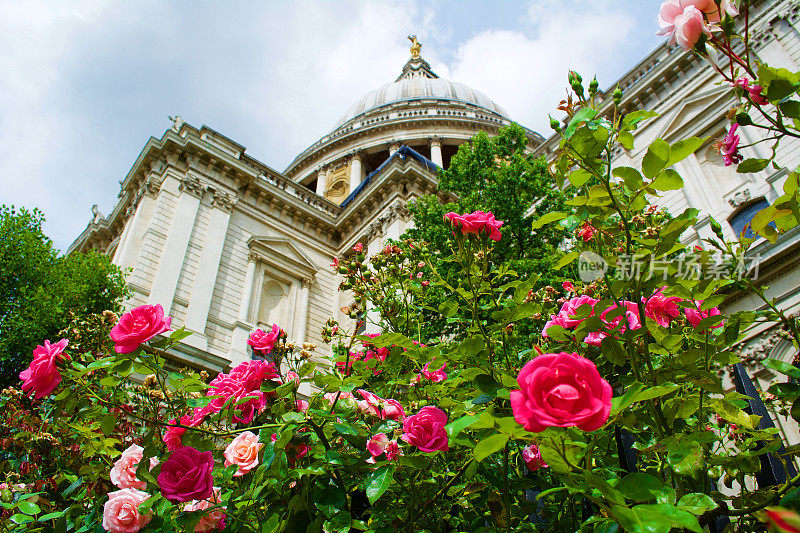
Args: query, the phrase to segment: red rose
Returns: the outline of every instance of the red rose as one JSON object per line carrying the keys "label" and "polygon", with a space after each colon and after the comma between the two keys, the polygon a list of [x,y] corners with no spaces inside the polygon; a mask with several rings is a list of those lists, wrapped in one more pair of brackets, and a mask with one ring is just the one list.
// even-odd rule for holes
{"label": "red rose", "polygon": [[406,418],[403,422],[403,429],[404,433],[400,436],[403,440],[427,453],[431,453],[438,450],[449,451],[448,436],[445,429],[448,419],[447,415],[441,410],[435,407],[427,406],[421,409],[417,414]]}
{"label": "red rose", "polygon": [[540,432],[550,426],[564,427],[575,426],[584,431],[594,431],[601,427],[609,417],[611,406],[612,388],[599,374],[596,365],[591,361],[576,354],[562,352],[558,354],[546,354],[535,357],[522,368],[517,379],[521,389],[510,392],[510,400],[515,420],[529,431]]}
{"label": "red rose", "polygon": [[211,497],[213,493],[213,479],[212,472],[214,465],[214,459],[211,451],[201,452],[194,448],[186,446],[175,450],[163,464],[157,478],[158,485],[163,496],[172,502],[185,502],[193,500],[201,500]]}
{"label": "red rose", "polygon": [[143,343],[162,333],[171,329],[171,317],[165,317],[163,309],[159,303],[155,305],[143,305],[135,308],[121,317],[119,321],[111,330],[109,336],[115,343],[114,351],[118,353],[130,353],[134,351]]}
{"label": "red rose", "polygon": [[263,354],[267,354],[271,352],[275,343],[280,335],[280,328],[274,323],[270,332],[266,332],[260,329],[258,329],[251,333],[250,337],[247,341],[247,344],[251,346],[253,350],[261,352]]}
{"label": "red rose", "polygon": [[19,377],[23,381],[22,390],[27,393],[33,392],[36,399],[50,395],[61,381],[62,377],[56,366],[57,361],[65,358],[69,360],[69,356],[63,352],[68,343],[68,339],[63,339],[52,345],[49,340],[45,340],[43,345],[37,346],[33,351],[33,360],[28,368],[20,373]]}
{"label": "red rose", "polygon": [[260,390],[261,384],[266,380],[280,382],[280,377],[274,364],[271,362],[260,360],[249,360],[241,363],[231,370],[228,377],[240,383],[246,391]]}

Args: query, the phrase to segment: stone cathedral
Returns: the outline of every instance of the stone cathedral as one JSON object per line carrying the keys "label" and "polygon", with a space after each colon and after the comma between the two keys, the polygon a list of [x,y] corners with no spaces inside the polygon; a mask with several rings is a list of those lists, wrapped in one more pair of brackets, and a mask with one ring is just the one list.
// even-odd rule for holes
{"label": "stone cathedral", "polygon": [[[350,304],[348,294],[338,292],[339,278],[330,263],[360,242],[369,255],[382,248],[386,239],[399,237],[411,224],[405,204],[419,196],[436,192],[437,170],[446,167],[459,146],[481,130],[492,133],[513,119],[487,96],[463,84],[440,78],[420,55],[421,44],[412,36],[411,56],[395,80],[369,92],[354,103],[328,133],[301,153],[281,172],[247,155],[244,146],[208,127],[196,127],[175,116],[172,128],[148,141],[122,181],[117,205],[107,217],[98,212],[68,251],[97,249],[111,255],[115,263],[131,271],[128,280],[133,293],[126,307],[160,302],[175,324],[196,332],[173,350],[178,363],[221,371],[249,357],[245,341],[252,329],[278,323],[294,341],[318,344],[318,358],[331,353],[320,337],[323,324],[331,317],[349,323],[339,309]],[[756,174],[737,174],[734,167],[726,167],[711,145],[727,128],[726,112],[736,103],[731,86],[719,84],[719,77],[706,62],[665,42],[609,87],[624,89],[623,110],[649,109],[661,114],[640,126],[633,151],[615,153],[616,164],[638,166],[648,143],[658,137],[672,141],[695,135],[708,138],[708,144],[675,167],[685,180],[684,189],[667,193],[658,203],[673,211],[695,206],[705,215],[687,241],[696,241],[711,234],[709,215],[720,221],[732,240],[757,211],[781,194],[786,172],[770,167]],[[757,1],[749,24],[760,60],[795,70],[800,69],[800,6],[796,0]],[[760,256],[760,276],[781,308],[796,313],[800,308],[800,227],[773,245],[762,238],[754,253]],[[757,362],[768,356],[790,361],[796,356],[792,345],[766,323],[737,347],[752,376],[764,386],[774,376]],[[559,141],[528,131],[529,150],[548,157]],[[800,143],[782,143],[779,162],[789,169],[800,165]],[[731,294],[729,310],[761,307],[755,297]],[[746,144],[759,140],[759,129],[745,126],[740,131]],[[765,155],[766,143],[743,149],[745,158]]]}

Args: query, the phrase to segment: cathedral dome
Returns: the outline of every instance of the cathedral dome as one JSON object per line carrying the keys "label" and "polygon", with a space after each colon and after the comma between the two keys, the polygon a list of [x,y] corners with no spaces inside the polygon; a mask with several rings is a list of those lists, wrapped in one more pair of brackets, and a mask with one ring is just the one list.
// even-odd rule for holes
{"label": "cathedral dome", "polygon": [[349,122],[380,108],[401,102],[419,101],[428,99],[464,103],[489,111],[507,118],[506,112],[497,104],[482,93],[469,87],[465,84],[427,75],[416,74],[410,75],[403,75],[395,82],[386,84],[379,88],[369,92],[352,105],[336,123],[334,130],[338,129]]}

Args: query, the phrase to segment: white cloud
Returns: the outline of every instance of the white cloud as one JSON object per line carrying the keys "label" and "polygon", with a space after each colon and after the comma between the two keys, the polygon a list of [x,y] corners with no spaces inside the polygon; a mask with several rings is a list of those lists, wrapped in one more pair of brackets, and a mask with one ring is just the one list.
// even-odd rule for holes
{"label": "white cloud", "polygon": [[[555,115],[555,107],[565,96],[567,69],[581,71],[586,85],[595,72],[607,71],[610,61],[619,58],[615,52],[631,31],[635,20],[621,10],[569,9],[569,4],[535,2],[528,13],[532,23],[528,32],[490,29],[481,32],[461,45],[458,50],[452,70],[453,79],[464,82],[487,94],[509,113],[510,117],[546,136],[550,133],[547,118],[548,113]],[[601,79],[601,86],[612,81]]]}

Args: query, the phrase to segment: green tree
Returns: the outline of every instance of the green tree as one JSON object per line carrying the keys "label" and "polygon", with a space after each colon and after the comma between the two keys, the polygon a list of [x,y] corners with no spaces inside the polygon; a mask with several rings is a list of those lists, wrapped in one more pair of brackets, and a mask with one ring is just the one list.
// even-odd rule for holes
{"label": "green tree", "polygon": [[29,211],[0,205],[0,385],[17,383],[19,372],[27,366],[31,359],[32,350],[46,339],[56,342],[60,331],[66,328],[73,319],[101,313],[105,310],[119,312],[127,289],[122,271],[105,255],[93,251],[60,257],[51,240],[42,231],[43,213],[37,209]]}
{"label": "green tree", "polygon": [[[525,129],[517,123],[499,129],[496,137],[480,132],[470,141],[461,145],[451,161],[449,168],[439,173],[439,191],[452,194],[455,201],[443,204],[436,195],[426,196],[409,205],[415,225],[403,237],[429,243],[432,250],[440,250],[435,268],[446,277],[462,275],[455,270],[456,264],[447,260],[454,255],[451,249],[450,228],[441,221],[446,212],[468,213],[477,210],[492,212],[498,220],[504,221],[501,240],[492,247],[492,262],[505,264],[525,280],[534,275],[541,275],[534,288],[554,283],[560,272],[554,272],[551,268],[561,254],[557,248],[569,234],[558,225],[551,225],[532,231],[531,223],[545,213],[563,210],[566,197],[561,188],[557,186],[547,170],[546,161],[531,154],[527,149],[528,139]],[[445,294],[437,287],[426,292],[429,308],[437,308]],[[424,321],[431,331],[447,331],[444,321],[434,313]]]}

